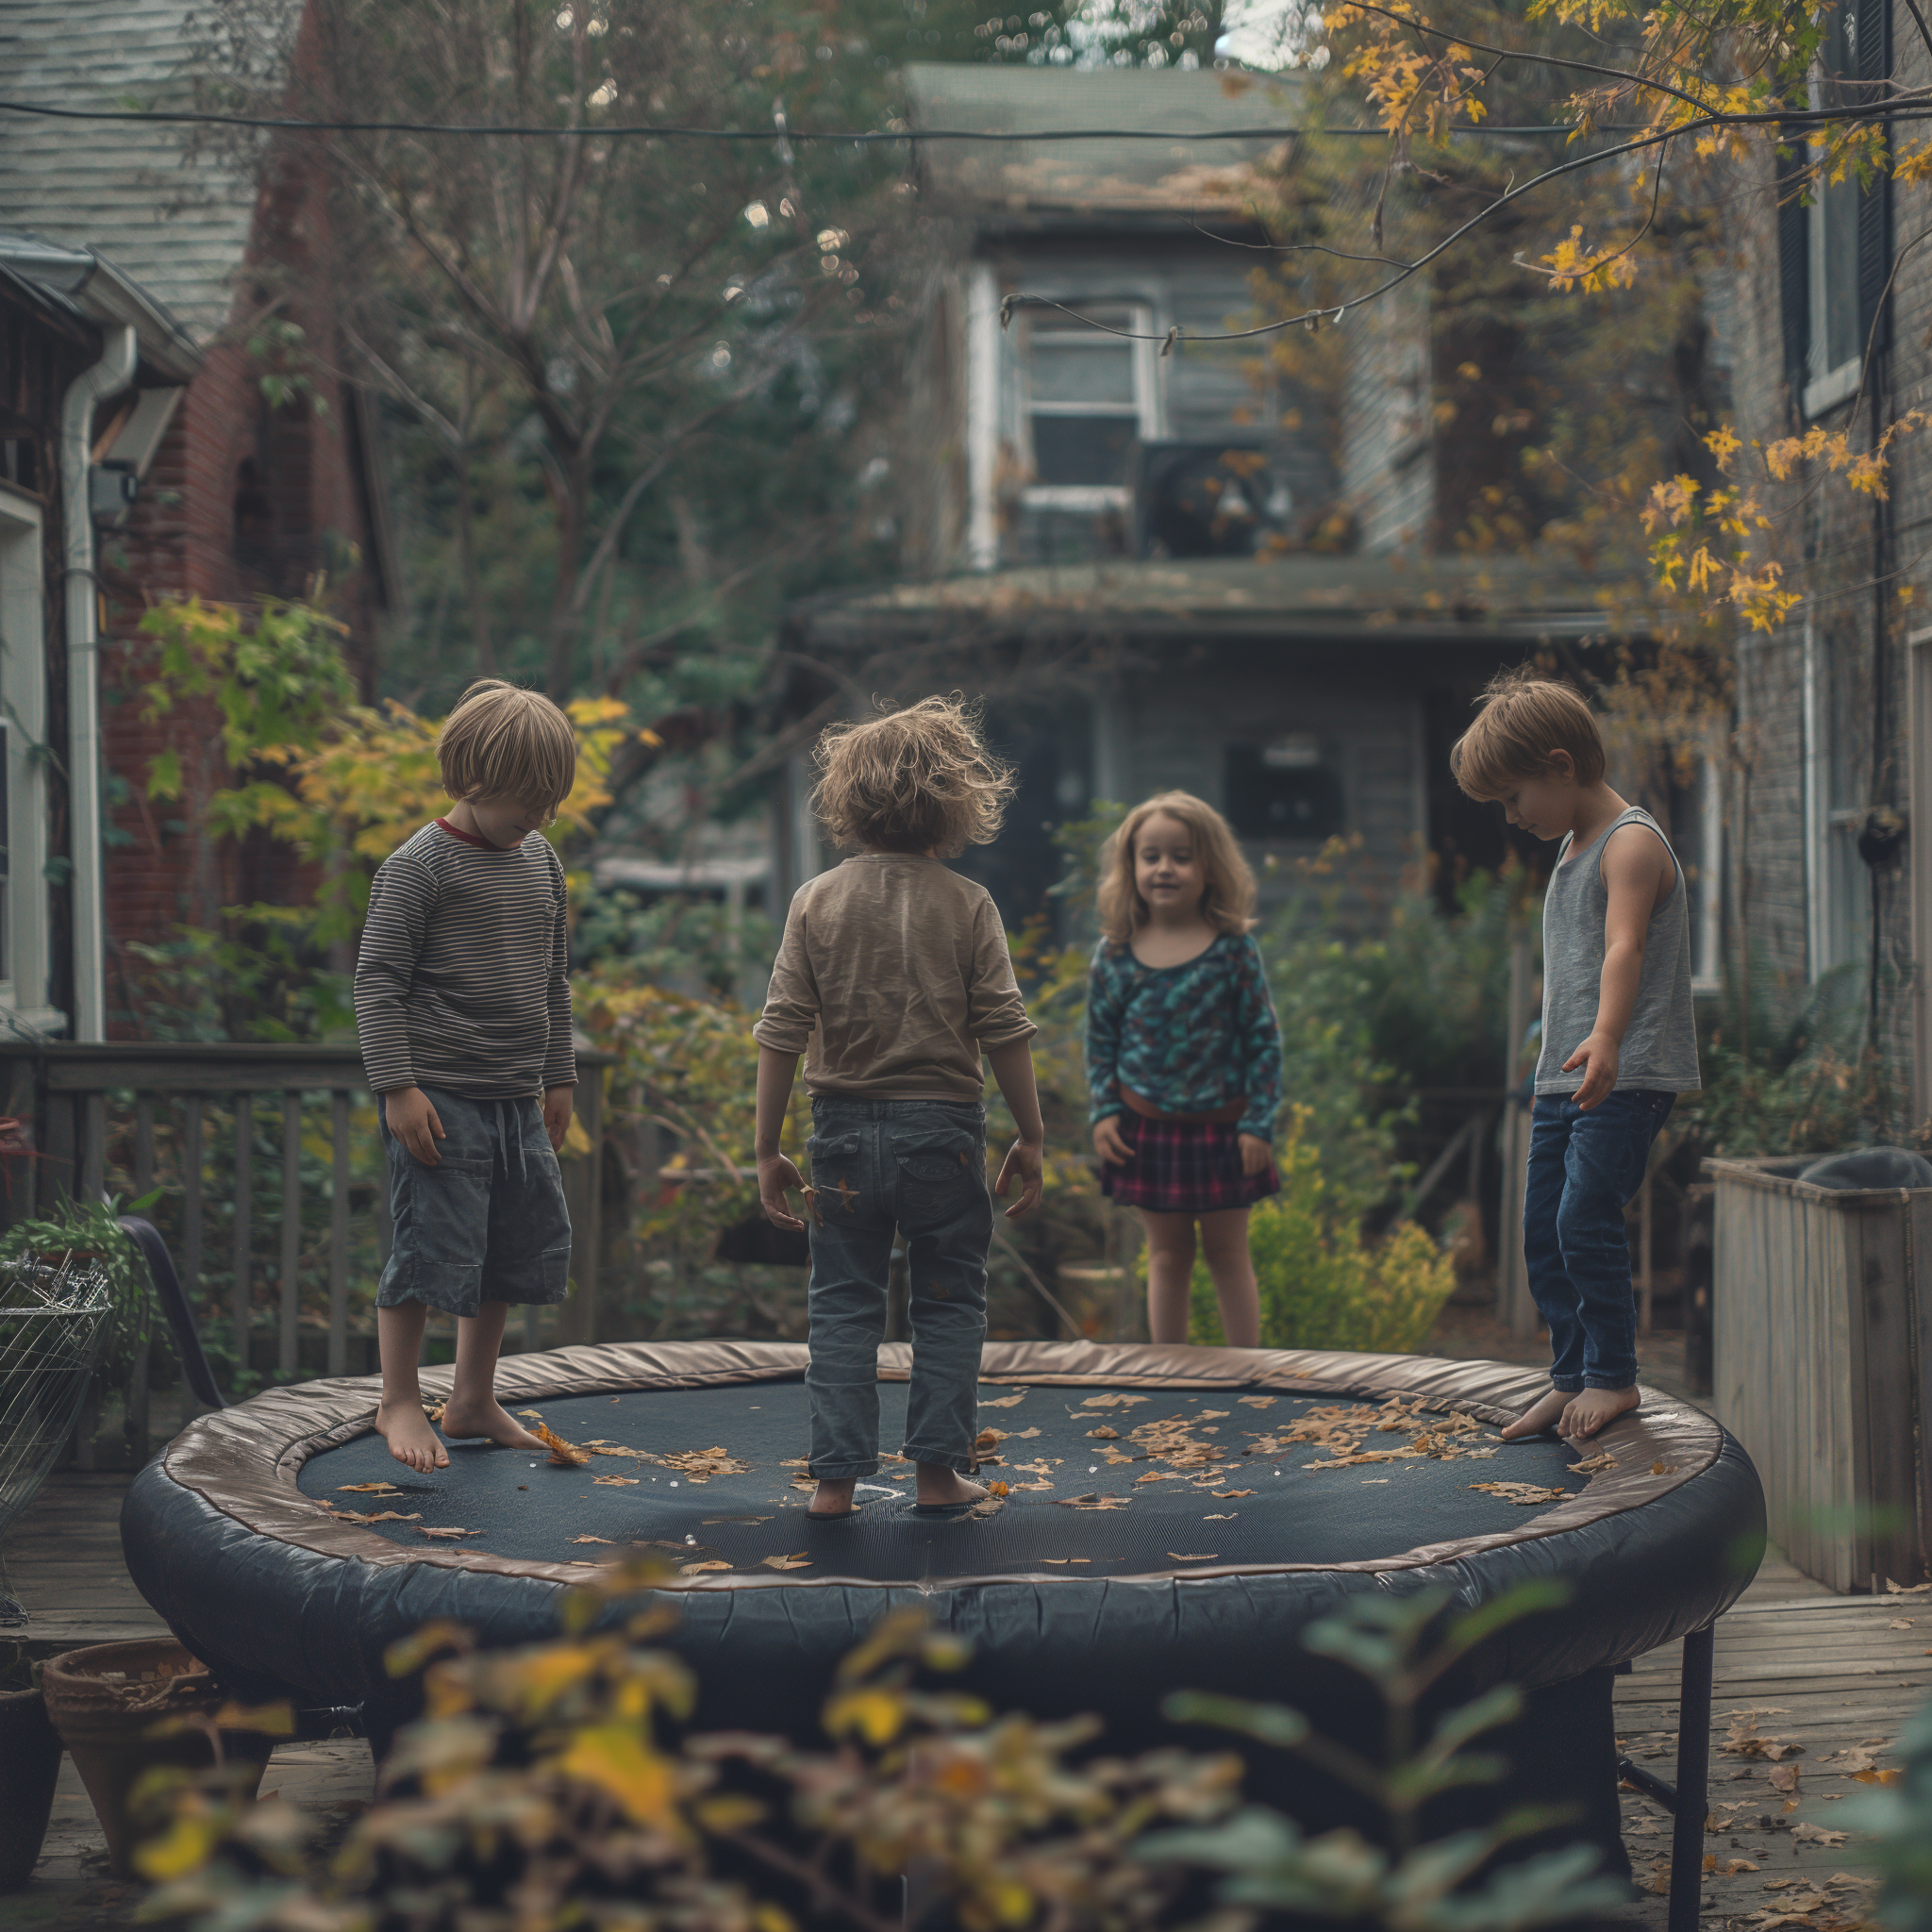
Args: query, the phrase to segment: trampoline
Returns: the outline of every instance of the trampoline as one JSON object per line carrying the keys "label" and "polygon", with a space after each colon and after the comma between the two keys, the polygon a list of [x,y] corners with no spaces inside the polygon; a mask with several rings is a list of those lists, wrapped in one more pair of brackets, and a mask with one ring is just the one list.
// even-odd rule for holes
{"label": "trampoline", "polygon": [[[354,1707],[378,1741],[412,1713],[413,1686],[386,1676],[383,1649],[433,1617],[454,1618],[504,1646],[552,1635],[561,1591],[598,1563],[642,1549],[664,1558],[682,1616],[668,1641],[699,1674],[701,1727],[774,1729],[810,1740],[837,1661],[886,1610],[915,1605],[974,1645],[968,1681],[1000,1707],[1105,1716],[1108,1750],[1211,1738],[1177,1733],[1158,1715],[1163,1693],[1177,1687],[1280,1699],[1341,1736],[1373,1720],[1355,1680],[1296,1643],[1297,1630],[1354,1591],[1442,1590],[1473,1607],[1532,1577],[1564,1579],[1570,1602],[1510,1625],[1464,1661],[1445,1701],[1511,1680],[1530,1693],[1526,1712],[1501,1740],[1515,1794],[1565,1803],[1619,1870],[1618,1773],[1676,1809],[1689,1906],[1673,1922],[1694,1925],[1708,1727],[1710,1625],[1748,1584],[1763,1544],[1763,1498],[1752,1465],[1715,1422],[1655,1392],[1579,1457],[1555,1440],[1504,1445],[1495,1431],[1545,1385],[1526,1369],[1415,1357],[1073,1342],[989,1344],[981,1367],[982,1475],[1009,1489],[991,1513],[929,1517],[913,1508],[911,1466],[887,1459],[849,1521],[807,1523],[805,1349],[797,1344],[714,1341],[590,1346],[504,1358],[498,1392],[591,1456],[576,1469],[491,1445],[452,1444],[449,1470],[422,1476],[400,1467],[372,1431],[374,1379],[322,1380],[272,1391],[191,1424],[131,1486],[122,1519],[127,1566],[142,1592],[194,1653],[246,1697],[281,1696],[335,1719]],[[1618,1758],[1608,1692],[1617,1667],[1675,1639],[1687,1639],[1678,1790]],[[1251,1769],[1249,1788],[1315,1827],[1353,1820],[1346,1796],[1286,1760]],[[882,1444],[899,1441],[908,1349],[880,1351]],[[1461,1792],[1444,1799],[1443,1828],[1473,1816]],[[432,1399],[447,1386],[446,1369],[424,1374]]]}

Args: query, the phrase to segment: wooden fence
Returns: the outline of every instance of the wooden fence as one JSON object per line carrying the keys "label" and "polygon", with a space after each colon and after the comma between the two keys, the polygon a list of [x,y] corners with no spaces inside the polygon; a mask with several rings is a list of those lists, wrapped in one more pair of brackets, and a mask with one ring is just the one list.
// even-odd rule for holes
{"label": "wooden fence", "polygon": [[[170,1241],[184,1288],[204,1323],[225,1328],[237,1367],[247,1367],[256,1341],[270,1341],[268,1368],[286,1379],[304,1370],[305,1298],[313,1307],[318,1244],[323,1252],[324,1341],[317,1368],[334,1375],[349,1372],[353,1284],[369,1288],[390,1244],[388,1176],[359,1054],[354,1046],[261,1043],[41,1043],[0,1041],[8,1110],[24,1127],[7,1162],[7,1220],[28,1218],[65,1197],[138,1201],[160,1191],[153,1215]],[[594,1335],[602,1220],[603,1073],[608,1055],[581,1053],[577,1118],[589,1141],[589,1156],[563,1163],[574,1229],[574,1297],[558,1319],[558,1340],[589,1340]],[[209,1277],[226,1276],[225,1294]]]}

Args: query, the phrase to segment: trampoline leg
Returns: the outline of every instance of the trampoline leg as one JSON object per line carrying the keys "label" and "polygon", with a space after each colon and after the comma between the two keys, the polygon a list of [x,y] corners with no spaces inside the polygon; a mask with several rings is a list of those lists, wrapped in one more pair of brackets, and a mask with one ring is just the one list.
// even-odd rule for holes
{"label": "trampoline leg", "polygon": [[1668,1922],[1669,1932],[1696,1932],[1700,1910],[1706,1824],[1708,1810],[1707,1779],[1714,1642],[1714,1624],[1689,1634],[1684,1641],[1679,1707],[1679,1725]]}

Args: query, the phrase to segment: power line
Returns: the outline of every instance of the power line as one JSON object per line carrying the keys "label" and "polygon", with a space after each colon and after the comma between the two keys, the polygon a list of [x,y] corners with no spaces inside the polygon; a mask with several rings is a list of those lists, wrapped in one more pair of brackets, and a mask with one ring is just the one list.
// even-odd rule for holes
{"label": "power line", "polygon": [[[79,108],[0,99],[0,111],[63,120],[136,124],[211,125],[267,131],[391,133],[475,138],[636,138],[724,142],[776,142],[872,144],[943,142],[1000,143],[1099,140],[1181,142],[1233,141],[1284,141],[1323,135],[1387,139],[1387,131],[1379,127],[1305,128],[1272,126],[1170,130],[1108,127],[992,131],[961,129],[803,130],[781,125],[769,129],[716,128],[644,124],[589,125],[575,126],[339,120],[239,115],[196,110]],[[1451,126],[1449,134],[1491,137],[1570,137],[1577,130],[1566,125],[1486,125]],[[1600,124],[1594,132],[1632,131],[1641,124]]]}

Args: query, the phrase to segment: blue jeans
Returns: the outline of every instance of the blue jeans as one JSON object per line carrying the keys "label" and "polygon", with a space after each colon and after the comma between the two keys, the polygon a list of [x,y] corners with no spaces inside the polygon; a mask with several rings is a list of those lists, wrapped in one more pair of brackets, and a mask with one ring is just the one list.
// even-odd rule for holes
{"label": "blue jeans", "polygon": [[1564,1391],[1627,1389],[1636,1383],[1636,1324],[1624,1208],[1642,1184],[1650,1147],[1674,1104],[1674,1093],[1618,1089],[1587,1113],[1566,1097],[1544,1095],[1535,1099],[1523,1224],[1528,1287],[1551,1335],[1553,1388]]}
{"label": "blue jeans", "polygon": [[893,1229],[906,1237],[913,1350],[904,1456],[966,1473],[974,1467],[977,1383],[985,1329],[986,1258],[991,1235],[991,1203],[985,1176],[985,1112],[982,1105],[924,1101],[873,1102],[834,1097],[813,1100],[813,1133],[807,1149],[811,1169],[808,1391],[811,1420],[809,1470],[814,1478],[835,1480],[872,1474],[878,1467],[877,1350],[885,1332]]}

